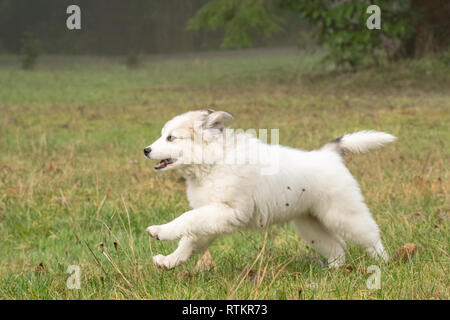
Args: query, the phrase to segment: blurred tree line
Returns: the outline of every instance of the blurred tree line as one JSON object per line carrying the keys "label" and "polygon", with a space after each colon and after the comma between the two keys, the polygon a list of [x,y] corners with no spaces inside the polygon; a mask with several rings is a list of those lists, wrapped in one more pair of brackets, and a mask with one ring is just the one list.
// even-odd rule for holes
{"label": "blurred tree line", "polygon": [[[338,65],[353,68],[408,57],[421,57],[427,54],[444,51],[450,44],[450,0],[131,0],[0,0],[0,52],[24,54],[23,68],[31,67],[39,54],[75,54],[128,55],[128,65],[138,66],[138,55],[145,53],[163,53],[222,48],[235,48],[289,44],[301,44],[308,47],[313,43],[326,47],[329,53],[328,57]],[[67,30],[66,25],[66,7],[75,3],[81,7],[81,30]],[[381,30],[369,30],[366,26],[366,20],[371,15],[365,11],[370,4],[377,4],[381,9]]]}
{"label": "blurred tree line", "polygon": [[[15,53],[21,53],[24,41],[32,35],[39,40],[41,52],[51,54],[87,54],[110,55],[125,55],[139,53],[158,53],[190,51],[219,48],[223,37],[223,30],[210,31],[190,31],[186,29],[188,21],[208,0],[64,0],[0,0],[0,52]],[[296,17],[292,16],[286,23],[289,32],[275,39],[259,39],[255,42],[259,45],[282,44],[288,42],[297,31],[300,23]],[[66,25],[66,20],[68,16],[65,9],[72,4],[80,5],[81,11],[81,30],[67,30]]]}
{"label": "blurred tree line", "polygon": [[[353,68],[365,65],[378,64],[383,60],[394,60],[409,57],[418,57],[447,50],[450,43],[450,0],[445,0],[212,0],[203,6],[189,22],[190,30],[211,30],[224,29],[225,33],[222,47],[245,47],[252,46],[256,37],[263,36],[273,36],[281,31],[279,12],[285,11],[298,14],[298,18],[308,23],[309,29],[317,43],[327,48],[329,53],[328,57],[338,65]],[[375,3],[380,8],[381,16],[381,29],[368,30],[366,22],[370,15],[366,8]]]}

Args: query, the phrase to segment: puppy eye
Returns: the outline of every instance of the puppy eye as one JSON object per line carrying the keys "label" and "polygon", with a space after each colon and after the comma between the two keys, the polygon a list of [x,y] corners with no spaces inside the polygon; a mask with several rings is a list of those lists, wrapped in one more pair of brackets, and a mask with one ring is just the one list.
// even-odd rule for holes
{"label": "puppy eye", "polygon": [[175,140],[177,138],[175,137],[170,135],[167,137],[167,141],[171,142]]}

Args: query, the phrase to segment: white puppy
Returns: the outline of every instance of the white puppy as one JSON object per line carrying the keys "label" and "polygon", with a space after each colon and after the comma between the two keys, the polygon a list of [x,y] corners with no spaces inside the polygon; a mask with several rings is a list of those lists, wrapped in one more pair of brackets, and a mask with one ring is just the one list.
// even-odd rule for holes
{"label": "white puppy", "polygon": [[171,269],[185,262],[192,254],[204,252],[217,236],[248,228],[265,229],[271,224],[291,221],[297,233],[311,246],[327,258],[330,267],[340,267],[345,261],[345,239],[362,247],[372,256],[387,261],[388,257],[381,242],[378,227],[365,203],[358,184],[344,164],[342,156],[344,152],[362,153],[394,141],[395,137],[389,134],[375,131],[363,131],[345,135],[325,145],[320,150],[304,151],[278,145],[269,145],[248,134],[230,132],[223,124],[234,117],[223,111],[201,110],[188,112],[172,119],[163,127],[160,138],[143,150],[147,158],[161,160],[154,168],[159,171],[175,169],[186,178],[188,202],[193,209],[166,224],[150,226],[146,229],[150,236],[160,240],[179,240],[179,247],[167,256],[157,255],[152,259],[156,265],[165,269]]}

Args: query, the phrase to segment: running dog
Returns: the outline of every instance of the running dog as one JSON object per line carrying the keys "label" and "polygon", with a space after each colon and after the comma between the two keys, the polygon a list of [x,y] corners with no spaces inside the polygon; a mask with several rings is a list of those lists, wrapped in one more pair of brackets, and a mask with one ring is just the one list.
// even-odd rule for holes
{"label": "running dog", "polygon": [[187,185],[187,197],[192,208],[169,223],[151,226],[146,229],[149,236],[164,241],[179,240],[178,248],[168,256],[156,255],[152,259],[159,268],[171,269],[187,261],[193,254],[204,252],[216,237],[244,229],[264,229],[273,224],[291,221],[296,232],[312,247],[326,258],[330,268],[342,266],[345,262],[345,239],[365,248],[370,256],[386,261],[388,257],[381,240],[379,229],[364,201],[358,184],[344,164],[343,153],[364,153],[392,142],[396,139],[393,135],[375,131],[363,131],[344,135],[313,151],[306,151],[265,143],[248,133],[236,133],[224,125],[234,117],[226,111],[201,110],[187,112],[168,121],[162,129],[160,138],[144,149],[145,157],[159,161],[154,167],[156,171],[176,170],[185,177]]}

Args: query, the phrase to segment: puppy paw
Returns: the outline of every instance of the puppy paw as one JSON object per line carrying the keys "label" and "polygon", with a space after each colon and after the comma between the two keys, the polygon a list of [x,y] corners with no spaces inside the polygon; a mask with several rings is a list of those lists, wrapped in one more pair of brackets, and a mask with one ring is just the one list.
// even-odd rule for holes
{"label": "puppy paw", "polygon": [[168,256],[164,256],[160,254],[153,257],[153,262],[157,267],[165,270],[169,270],[177,266],[175,262],[174,264]]}
{"label": "puppy paw", "polygon": [[338,258],[328,259],[328,268],[331,269],[338,269],[344,266],[345,264],[345,258],[341,257],[336,257]]}
{"label": "puppy paw", "polygon": [[159,235],[160,230],[160,226],[151,226],[147,228],[146,231],[150,237],[154,238],[158,240],[160,240]]}
{"label": "puppy paw", "polygon": [[146,229],[147,233],[152,237],[158,240],[167,241],[176,240],[180,238],[179,232],[175,231],[178,229],[174,228],[171,224],[164,224],[166,225],[151,226]]}

